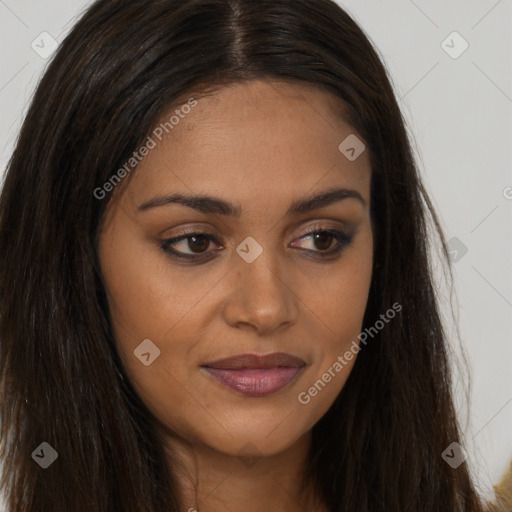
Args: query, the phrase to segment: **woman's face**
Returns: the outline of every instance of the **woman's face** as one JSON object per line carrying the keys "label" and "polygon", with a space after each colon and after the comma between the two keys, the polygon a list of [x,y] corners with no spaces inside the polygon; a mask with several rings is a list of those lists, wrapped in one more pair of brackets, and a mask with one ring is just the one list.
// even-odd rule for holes
{"label": "woman's face", "polygon": [[[248,444],[260,455],[276,454],[303,438],[330,407],[349,376],[355,357],[339,368],[339,360],[354,344],[361,329],[371,280],[373,247],[369,205],[371,172],[368,152],[354,144],[353,128],[333,116],[332,96],[312,87],[257,80],[225,88],[214,95],[184,104],[161,118],[167,129],[157,127],[147,142],[147,153],[126,189],[109,207],[99,241],[100,262],[106,285],[112,323],[119,353],[132,384],[166,431],[192,444],[207,446],[228,455],[241,455]],[[266,361],[269,368],[254,369],[254,360],[243,358],[223,364],[214,364],[221,359],[250,354],[258,356],[280,353],[295,357]],[[311,203],[303,201],[336,188],[349,190],[348,195]],[[183,203],[170,200],[169,195],[212,197]],[[325,230],[341,232],[341,242]],[[170,241],[186,234],[190,237]]]}

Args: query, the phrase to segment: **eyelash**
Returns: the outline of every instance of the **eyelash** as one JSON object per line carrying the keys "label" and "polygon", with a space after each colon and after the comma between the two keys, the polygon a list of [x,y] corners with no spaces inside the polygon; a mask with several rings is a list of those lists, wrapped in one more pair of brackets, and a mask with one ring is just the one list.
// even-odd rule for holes
{"label": "eyelash", "polygon": [[[316,251],[309,249],[302,249],[309,253],[313,253],[313,257],[318,259],[331,257],[340,253],[353,241],[354,234],[348,234],[340,230],[321,228],[311,230],[298,238],[300,240],[319,233],[326,233],[332,235],[334,240],[338,242],[338,246],[333,249],[325,251]],[[160,246],[162,250],[172,257],[183,260],[188,260],[194,262],[200,262],[210,258],[204,258],[207,252],[199,253],[196,255],[186,255],[168,247],[183,240],[191,239],[194,236],[206,237],[209,241],[219,244],[214,236],[205,232],[191,231],[174,238],[161,241]]]}

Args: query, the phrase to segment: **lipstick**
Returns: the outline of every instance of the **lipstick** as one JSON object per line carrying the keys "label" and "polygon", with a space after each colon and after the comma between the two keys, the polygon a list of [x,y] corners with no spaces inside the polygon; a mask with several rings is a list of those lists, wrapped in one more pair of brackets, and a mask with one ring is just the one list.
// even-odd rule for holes
{"label": "lipstick", "polygon": [[228,388],[248,396],[265,396],[276,392],[288,385],[300,372],[306,365],[305,361],[298,357],[283,353],[274,353],[263,356],[252,354],[243,354],[206,363],[200,367],[213,378]]}

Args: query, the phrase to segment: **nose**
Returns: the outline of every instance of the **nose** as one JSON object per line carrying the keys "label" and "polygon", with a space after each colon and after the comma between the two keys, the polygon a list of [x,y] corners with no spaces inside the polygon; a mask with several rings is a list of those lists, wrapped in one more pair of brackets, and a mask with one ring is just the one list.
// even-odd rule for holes
{"label": "nose", "polygon": [[261,334],[268,334],[286,326],[292,325],[297,321],[299,310],[297,285],[280,268],[276,257],[270,258],[270,251],[264,251],[253,263],[248,263],[237,255],[234,270],[229,278],[228,296],[224,304],[223,313],[225,321],[231,326],[239,328],[253,330]]}

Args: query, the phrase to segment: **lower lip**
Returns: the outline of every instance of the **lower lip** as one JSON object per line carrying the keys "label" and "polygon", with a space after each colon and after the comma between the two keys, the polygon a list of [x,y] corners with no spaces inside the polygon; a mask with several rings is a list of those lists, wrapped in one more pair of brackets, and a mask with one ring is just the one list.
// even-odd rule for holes
{"label": "lower lip", "polygon": [[276,392],[283,388],[293,380],[303,367],[281,367],[269,369],[254,369],[232,370],[203,367],[206,372],[220,383],[233,390],[248,396],[265,396]]}

